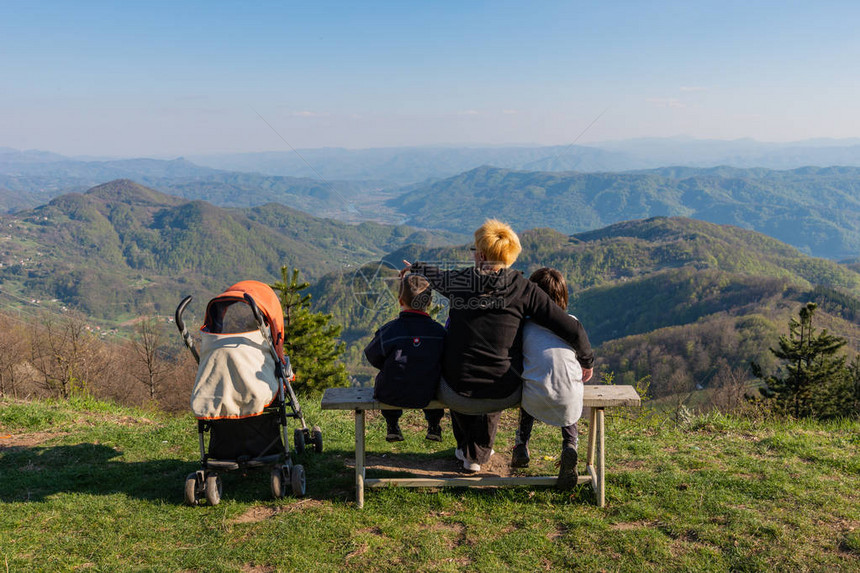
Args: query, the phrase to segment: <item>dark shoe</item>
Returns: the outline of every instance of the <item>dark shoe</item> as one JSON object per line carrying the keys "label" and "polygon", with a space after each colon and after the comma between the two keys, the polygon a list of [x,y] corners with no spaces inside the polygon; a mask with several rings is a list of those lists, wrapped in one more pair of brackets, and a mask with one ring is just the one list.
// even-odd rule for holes
{"label": "dark shoe", "polygon": [[570,489],[578,483],[578,476],[576,467],[578,459],[578,455],[577,450],[571,447],[567,447],[562,450],[560,465],[560,469],[557,484],[557,488],[562,489]]}
{"label": "dark shoe", "polygon": [[436,425],[434,426],[429,426],[427,432],[426,436],[426,440],[438,442],[442,442],[442,429],[440,425]]}
{"label": "dark shoe", "polygon": [[515,468],[524,468],[528,467],[530,460],[530,454],[527,445],[523,443],[515,445],[512,453],[511,466]]}
{"label": "dark shoe", "polygon": [[387,426],[387,430],[386,441],[391,442],[404,441],[404,437],[398,424],[392,424]]}

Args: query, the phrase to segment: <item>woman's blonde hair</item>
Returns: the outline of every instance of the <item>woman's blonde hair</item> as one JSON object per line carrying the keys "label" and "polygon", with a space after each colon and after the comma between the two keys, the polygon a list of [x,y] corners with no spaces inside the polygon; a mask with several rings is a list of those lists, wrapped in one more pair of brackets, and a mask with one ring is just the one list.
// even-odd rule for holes
{"label": "woman's blonde hair", "polygon": [[487,262],[491,264],[500,264],[505,267],[510,267],[516,260],[522,249],[518,236],[509,225],[494,219],[487,219],[482,226],[475,231],[475,244],[477,248],[484,256]]}

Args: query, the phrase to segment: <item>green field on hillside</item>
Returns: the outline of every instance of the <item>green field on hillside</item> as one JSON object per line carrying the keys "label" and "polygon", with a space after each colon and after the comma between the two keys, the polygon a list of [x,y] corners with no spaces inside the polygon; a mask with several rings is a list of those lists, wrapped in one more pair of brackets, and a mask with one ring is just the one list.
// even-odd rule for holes
{"label": "green field on hillside", "polygon": [[[353,500],[353,422],[350,413],[320,411],[318,395],[300,398],[308,420],[323,427],[326,451],[296,457],[307,470],[308,490],[305,498],[271,499],[267,473],[227,474],[220,506],[183,506],[182,480],[198,466],[196,426],[193,418],[125,408],[84,398],[63,402],[0,401],[0,567],[10,571],[374,571],[547,570],[630,571],[857,571],[860,559],[860,422],[750,421],[713,414],[687,418],[682,422],[646,410],[609,416],[607,446],[607,507],[598,509],[587,486],[564,492],[546,488],[516,488],[421,490],[388,489],[367,491],[365,509],[357,509]],[[407,441],[394,445],[384,442],[382,418],[369,418],[368,456],[392,463],[448,465],[455,470],[449,420],[444,421],[445,441],[439,444],[424,441],[420,412],[408,412],[403,422]],[[537,426],[530,473],[553,473],[558,446],[557,430]],[[504,465],[513,444],[514,412],[508,411],[499,433],[496,456]]]}

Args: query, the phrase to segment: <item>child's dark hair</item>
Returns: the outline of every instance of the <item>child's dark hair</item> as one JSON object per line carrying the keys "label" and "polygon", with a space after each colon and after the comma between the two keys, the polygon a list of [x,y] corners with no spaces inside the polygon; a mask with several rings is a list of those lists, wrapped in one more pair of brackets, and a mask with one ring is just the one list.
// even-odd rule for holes
{"label": "child's dark hair", "polygon": [[563,276],[558,270],[547,267],[543,267],[533,272],[529,279],[550,296],[552,300],[562,308],[566,310],[568,305],[568,291],[566,282]]}
{"label": "child's dark hair", "polygon": [[424,311],[429,308],[432,298],[432,290],[428,281],[425,277],[418,274],[407,274],[402,279],[400,283],[399,298],[403,305],[413,310]]}

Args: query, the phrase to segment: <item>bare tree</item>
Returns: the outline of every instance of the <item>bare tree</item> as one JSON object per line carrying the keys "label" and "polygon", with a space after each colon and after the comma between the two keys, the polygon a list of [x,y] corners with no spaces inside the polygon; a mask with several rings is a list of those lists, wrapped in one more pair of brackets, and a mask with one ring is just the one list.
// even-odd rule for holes
{"label": "bare tree", "polygon": [[749,371],[740,367],[732,367],[723,358],[718,361],[719,368],[711,383],[713,389],[712,402],[713,407],[724,413],[737,413],[743,411],[748,405],[747,396],[751,377]]}
{"label": "bare tree", "polygon": [[174,359],[174,367],[169,376],[164,382],[158,401],[159,406],[163,409],[170,412],[187,412],[190,408],[190,397],[195,381],[198,367],[197,363],[189,352],[180,352]]}
{"label": "bare tree", "polygon": [[135,352],[137,368],[133,372],[133,376],[146,387],[150,400],[155,401],[163,384],[171,374],[174,366],[166,357],[164,351],[164,329],[157,319],[152,317],[145,317],[136,324],[135,335],[132,345]]}
{"label": "bare tree", "polygon": [[0,395],[17,397],[18,389],[16,382],[16,376],[17,366],[25,359],[26,333],[20,322],[7,315],[1,315],[0,320]]}
{"label": "bare tree", "polygon": [[30,357],[32,365],[38,373],[43,388],[52,395],[67,398],[75,391],[85,388],[90,381],[96,381],[107,365],[103,344],[89,329],[82,316],[74,313],[60,319],[47,315],[40,326],[35,326],[30,345]]}
{"label": "bare tree", "polygon": [[141,385],[129,382],[135,379],[134,373],[140,369],[132,342],[128,341],[124,343],[105,343],[102,348],[105,355],[105,366],[97,380],[91,380],[88,389],[97,396],[127,405],[141,405],[149,399]]}

